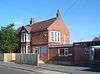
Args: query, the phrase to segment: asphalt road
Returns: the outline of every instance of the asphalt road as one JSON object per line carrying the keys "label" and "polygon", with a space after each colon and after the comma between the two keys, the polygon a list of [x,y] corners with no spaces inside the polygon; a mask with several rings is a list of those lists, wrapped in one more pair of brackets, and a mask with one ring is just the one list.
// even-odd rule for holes
{"label": "asphalt road", "polygon": [[24,70],[13,68],[12,68],[5,66],[0,66],[0,74],[42,74],[38,72],[33,72]]}
{"label": "asphalt road", "polygon": [[31,65],[21,64],[17,64],[13,62],[4,62],[0,61],[0,74],[69,74],[67,73],[61,72],[53,70],[50,70],[39,67]]}

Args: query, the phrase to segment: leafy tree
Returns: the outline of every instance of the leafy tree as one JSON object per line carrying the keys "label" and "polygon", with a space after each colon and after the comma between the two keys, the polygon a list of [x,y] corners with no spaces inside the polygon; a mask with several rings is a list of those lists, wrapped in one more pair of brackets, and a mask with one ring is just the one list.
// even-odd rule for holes
{"label": "leafy tree", "polygon": [[1,27],[0,32],[0,49],[1,49],[5,52],[14,52],[17,46],[16,32],[14,28],[14,24],[10,24],[5,27]]}

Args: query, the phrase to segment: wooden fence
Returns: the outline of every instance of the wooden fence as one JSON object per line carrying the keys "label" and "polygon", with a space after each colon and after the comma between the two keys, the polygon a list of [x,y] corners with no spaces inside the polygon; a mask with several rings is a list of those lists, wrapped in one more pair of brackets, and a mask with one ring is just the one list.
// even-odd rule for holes
{"label": "wooden fence", "polygon": [[30,64],[35,65],[37,62],[37,58],[36,54],[31,53],[27,54],[15,53],[0,53],[0,61],[9,62],[13,61],[14,62],[22,64]]}
{"label": "wooden fence", "polygon": [[0,61],[3,61],[4,59],[4,54],[2,53],[0,53]]}
{"label": "wooden fence", "polygon": [[15,53],[0,53],[0,61],[9,62],[15,60]]}
{"label": "wooden fence", "polygon": [[22,54],[18,53],[16,54],[16,58],[15,62],[17,63],[24,64],[28,64],[35,65],[37,61],[36,54],[31,53],[33,54],[29,53],[31,54]]}

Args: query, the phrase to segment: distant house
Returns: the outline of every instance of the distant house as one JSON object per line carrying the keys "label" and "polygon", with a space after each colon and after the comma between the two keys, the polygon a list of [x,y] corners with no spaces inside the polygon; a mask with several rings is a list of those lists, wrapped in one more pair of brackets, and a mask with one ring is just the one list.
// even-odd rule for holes
{"label": "distant house", "polygon": [[100,36],[96,37],[92,40],[95,41],[100,41]]}
{"label": "distant house", "polygon": [[35,53],[36,50],[38,50],[40,59],[44,61],[47,61],[55,58],[56,57],[57,59],[57,56],[68,56],[68,49],[66,49],[66,46],[71,46],[69,45],[70,39],[69,30],[65,25],[61,17],[59,10],[57,10],[56,17],[46,20],[42,21],[36,22],[32,19],[30,20],[30,24],[25,26],[23,26],[19,28],[18,27],[17,33],[19,48],[17,49],[19,49],[21,53]]}

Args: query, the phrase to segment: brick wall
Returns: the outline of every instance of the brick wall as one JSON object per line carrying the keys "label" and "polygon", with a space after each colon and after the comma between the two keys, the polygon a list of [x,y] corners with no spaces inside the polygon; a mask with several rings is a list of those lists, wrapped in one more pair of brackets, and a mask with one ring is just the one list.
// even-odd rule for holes
{"label": "brick wall", "polygon": [[49,48],[48,52],[49,50],[49,56],[48,54],[49,58],[48,56],[49,60],[57,60],[58,54],[58,49],[56,48]]}
{"label": "brick wall", "polygon": [[44,31],[42,32],[32,33],[31,38],[31,45],[36,45],[43,44],[47,44],[48,42],[48,31]]}
{"label": "brick wall", "polygon": [[[69,44],[70,40],[69,39],[70,35],[69,37],[69,30],[68,29],[61,20],[57,19],[48,29],[49,31],[53,30],[60,31],[61,37],[60,36],[61,44]],[[49,37],[50,37],[50,36],[49,35]]]}

